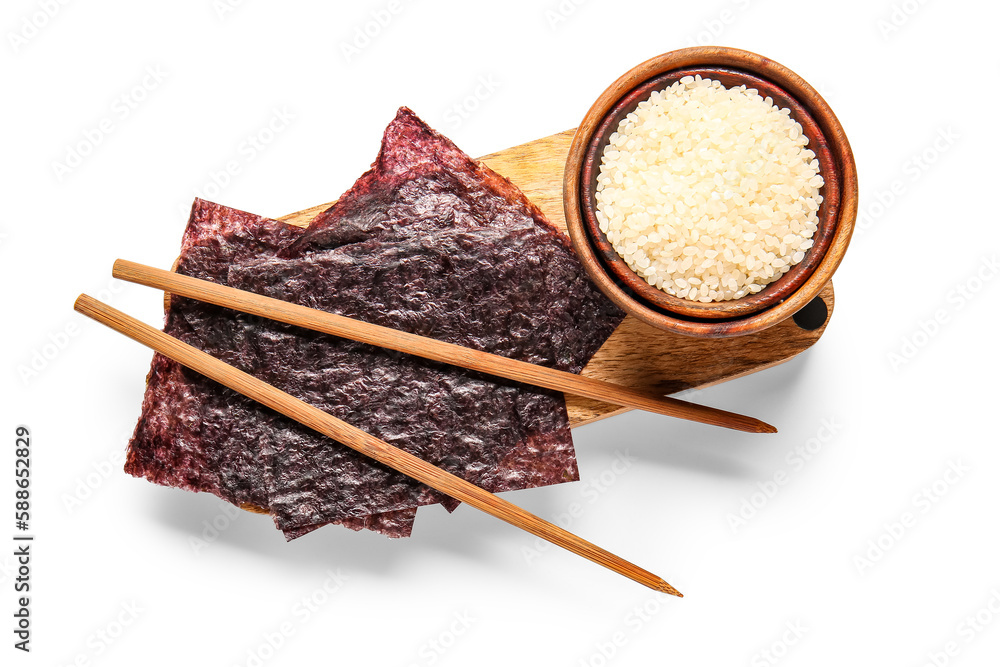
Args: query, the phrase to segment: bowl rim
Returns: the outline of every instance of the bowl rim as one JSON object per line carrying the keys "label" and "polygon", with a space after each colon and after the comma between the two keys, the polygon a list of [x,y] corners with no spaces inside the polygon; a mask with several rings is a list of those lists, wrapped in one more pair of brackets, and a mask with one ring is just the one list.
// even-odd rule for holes
{"label": "bowl rim", "polygon": [[[574,135],[567,158],[563,181],[563,202],[567,226],[574,249],[594,283],[619,307],[644,322],[658,328],[699,337],[729,337],[757,332],[787,319],[817,296],[830,279],[842,260],[853,231],[857,212],[857,176],[853,153],[842,126],[834,113],[816,90],[799,76],[779,63],[753,52],[727,47],[707,46],[685,48],[661,54],[630,69],[604,90],[588,111]],[[835,231],[825,254],[801,286],[777,304],[746,316],[723,320],[708,320],[686,317],[643,302],[624,288],[605,270],[589,239],[582,216],[581,181],[584,159],[593,135],[607,114],[629,91],[662,74],[675,70],[703,66],[729,67],[742,70],[772,82],[797,100],[814,118],[827,142],[840,180],[840,198]]]}
{"label": "bowl rim", "polygon": [[[762,310],[786,298],[802,285],[818,264],[834,235],[840,201],[839,175],[832,155],[821,129],[804,106],[791,94],[755,73],[730,67],[700,67],[672,70],[652,77],[620,98],[604,117],[591,135],[581,166],[580,195],[581,215],[592,245],[601,261],[617,280],[641,300],[678,315],[695,318],[725,319],[745,316]],[[804,254],[804,258],[759,291],[733,300],[704,303],[672,295],[650,284],[630,267],[608,240],[597,221],[594,200],[603,151],[611,134],[617,129],[619,121],[653,93],[688,75],[721,81],[727,87],[742,85],[756,90],[762,96],[772,98],[777,106],[787,108],[793,119],[799,122],[820,165],[820,172],[826,181],[823,192],[824,198],[818,212],[818,230],[813,236],[813,244]]]}

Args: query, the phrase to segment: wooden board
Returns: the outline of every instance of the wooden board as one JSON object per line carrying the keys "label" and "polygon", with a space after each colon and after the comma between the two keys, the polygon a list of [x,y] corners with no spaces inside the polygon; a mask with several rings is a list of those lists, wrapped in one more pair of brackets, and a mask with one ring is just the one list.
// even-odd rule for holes
{"label": "wooden board", "polygon": [[[584,369],[584,375],[628,386],[658,391],[666,394],[715,384],[774,366],[790,359],[814,344],[823,333],[833,312],[835,294],[830,282],[819,295],[827,307],[827,319],[818,329],[805,330],[789,319],[757,334],[727,339],[698,339],[654,329],[629,315]],[[482,157],[483,162],[521,188],[555,225],[566,232],[562,201],[562,183],[563,171],[574,129]],[[627,411],[616,406],[567,395],[567,406],[572,427]],[[330,202],[279,218],[288,223],[305,226],[318,214],[331,206]]]}

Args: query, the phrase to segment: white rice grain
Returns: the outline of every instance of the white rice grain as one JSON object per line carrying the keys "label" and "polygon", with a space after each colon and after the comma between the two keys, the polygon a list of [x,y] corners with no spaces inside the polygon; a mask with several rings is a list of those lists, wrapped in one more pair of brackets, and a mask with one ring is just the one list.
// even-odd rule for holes
{"label": "white rice grain", "polygon": [[807,149],[808,139],[788,112],[744,86],[728,89],[717,81],[688,76],[663,91],[655,91],[619,124],[603,153],[596,194],[598,225],[632,270],[668,294],[702,302],[725,301],[758,292],[803,259],[817,229],[823,182],[815,152]]}

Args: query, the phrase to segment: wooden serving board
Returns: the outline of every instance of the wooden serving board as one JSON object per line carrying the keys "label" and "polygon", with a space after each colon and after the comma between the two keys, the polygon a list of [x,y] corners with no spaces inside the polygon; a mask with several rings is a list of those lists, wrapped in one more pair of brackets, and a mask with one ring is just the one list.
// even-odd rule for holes
{"label": "wooden serving board", "polygon": [[[699,339],[659,330],[628,316],[582,371],[584,375],[623,385],[657,391],[665,394],[717,384],[783,363],[813,345],[824,332],[834,308],[833,284],[829,282],[820,295],[827,307],[826,321],[816,329],[808,330],[797,325],[791,318],[761,332],[736,338]],[[479,158],[488,166],[514,183],[540,208],[550,221],[565,233],[566,229],[562,200],[562,184],[564,165],[575,130],[569,130]],[[566,396],[570,422],[574,427],[627,411],[628,409],[574,396]],[[290,224],[305,226],[318,214],[331,206],[330,202],[279,218]]]}

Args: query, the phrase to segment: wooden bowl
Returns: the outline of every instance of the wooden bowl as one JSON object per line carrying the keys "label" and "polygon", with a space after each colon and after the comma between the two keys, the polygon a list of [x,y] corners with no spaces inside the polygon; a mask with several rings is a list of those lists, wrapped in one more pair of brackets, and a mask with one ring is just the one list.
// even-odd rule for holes
{"label": "wooden bowl", "polygon": [[[577,130],[570,149],[564,177],[564,206],[568,229],[578,256],[599,288],[627,312],[656,327],[700,337],[727,337],[753,333],[788,318],[818,295],[842,259],[852,233],[857,209],[857,176],[852,151],[838,120],[818,93],[790,70],[757,54],[723,47],[698,47],[669,52],[638,65],[617,80],[596,101]],[[824,182],[818,229],[803,261],[759,292],[736,300],[706,304],[669,295],[649,284],[630,269],[601,232],[596,219],[596,182],[603,148],[621,120],[653,91],[663,89],[682,77],[695,74],[719,80],[728,87],[745,84],[790,110],[809,138],[809,148],[817,154]]]}
{"label": "wooden bowl", "polygon": [[[604,117],[589,141],[584,157],[580,184],[583,222],[592,244],[603,262],[615,277],[644,300],[669,311],[686,316],[718,319],[744,316],[762,310],[783,300],[801,286],[823,256],[832,238],[840,201],[840,185],[831,153],[822,132],[808,111],[793,97],[774,83],[744,71],[720,67],[695,67],[675,70],[648,80],[622,97]],[[603,152],[620,122],[654,91],[665,89],[683,77],[696,75],[720,81],[727,88],[743,85],[755,89],[764,97],[771,97],[778,106],[790,109],[792,118],[802,125],[804,134],[809,138],[809,148],[816,153],[825,183],[821,193],[825,197],[818,214],[819,222],[813,245],[805,254],[804,259],[761,291],[738,299],[719,302],[703,303],[671,295],[651,285],[631,269],[602,232],[595,214],[597,183]]]}

